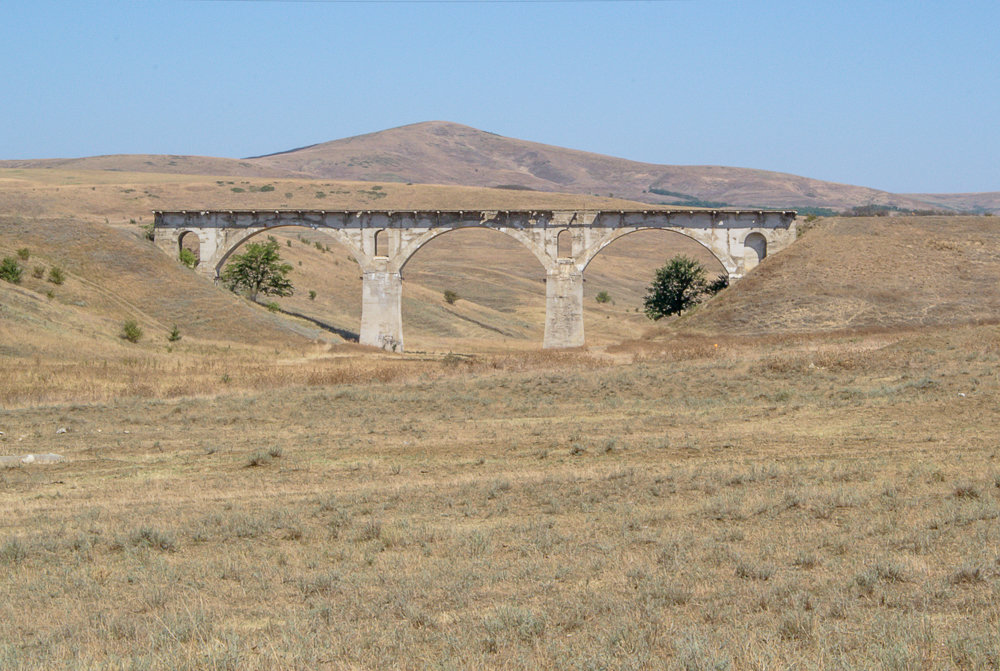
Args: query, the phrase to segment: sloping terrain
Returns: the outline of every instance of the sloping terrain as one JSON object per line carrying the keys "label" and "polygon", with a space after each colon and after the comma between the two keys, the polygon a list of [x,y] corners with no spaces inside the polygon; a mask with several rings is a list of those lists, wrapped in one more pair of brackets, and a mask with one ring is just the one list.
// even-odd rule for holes
{"label": "sloping terrain", "polygon": [[874,189],[833,183],[769,171],[713,166],[672,166],[641,163],[618,158],[504,137],[453,123],[436,121],[420,123],[247,160],[258,165],[330,178],[492,186],[509,185],[540,190],[609,195],[656,203],[685,203],[693,201],[711,201],[742,206],[775,207],[806,206],[842,209],[859,205],[875,204],[905,208],[928,208],[917,198],[899,196]]}
{"label": "sloping terrain", "polygon": [[269,155],[242,159],[168,155],[113,155],[69,159],[13,160],[0,161],[0,169],[98,170],[185,175],[217,175],[459,185],[509,188],[618,197],[655,204],[828,209],[836,211],[871,205],[904,210],[927,210],[1000,212],[998,194],[894,194],[870,188],[822,181],[778,172],[718,166],[684,166],[651,164],[506,137],[449,122],[430,121],[309,146]]}
{"label": "sloping terrain", "polygon": [[804,234],[789,249],[768,258],[749,275],[682,322],[687,328],[738,333],[773,333],[943,325],[1000,321],[1000,223],[989,217],[894,217],[886,218],[832,218]]}

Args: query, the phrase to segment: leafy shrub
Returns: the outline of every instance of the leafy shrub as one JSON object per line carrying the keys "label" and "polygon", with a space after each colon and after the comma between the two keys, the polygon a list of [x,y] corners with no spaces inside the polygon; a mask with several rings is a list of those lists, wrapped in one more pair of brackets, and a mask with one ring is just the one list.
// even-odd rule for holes
{"label": "leafy shrub", "polygon": [[65,280],[65,275],[63,271],[58,266],[54,266],[49,270],[48,281],[57,285],[62,285]]}
{"label": "leafy shrub", "polygon": [[595,300],[599,303],[604,304],[611,302],[611,297],[607,291],[602,290],[595,296]]}
{"label": "leafy shrub", "polygon": [[449,304],[453,304],[459,299],[459,295],[455,292],[451,290],[445,290],[443,295],[445,302]]}
{"label": "leafy shrub", "polygon": [[310,290],[308,294],[310,300],[315,300],[317,293],[315,290]]}
{"label": "leafy shrub", "polygon": [[140,341],[143,335],[143,331],[136,321],[130,319],[123,323],[120,335],[121,338],[135,344]]}
{"label": "leafy shrub", "polygon": [[234,193],[242,193],[246,190],[240,187],[232,187],[231,190]]}
{"label": "leafy shrub", "polygon": [[705,276],[705,270],[701,263],[690,257],[679,255],[670,260],[668,264],[656,270],[655,280],[648,288],[644,301],[645,311],[648,317],[654,320],[684,311],[698,303],[708,296],[718,292],[728,284],[728,279],[720,275],[713,283],[707,283]]}
{"label": "leafy shrub", "polygon": [[277,296],[291,296],[294,290],[293,286],[286,276],[292,269],[291,265],[282,262],[279,252],[279,243],[271,236],[266,243],[247,243],[245,253],[234,255],[222,273],[222,281],[233,291],[245,290],[252,301],[256,301],[258,294]]}
{"label": "leafy shrub", "polygon": [[267,303],[266,306],[267,310],[271,312],[276,312],[280,311],[280,305],[276,302],[272,301]]}
{"label": "leafy shrub", "polygon": [[259,190],[262,192],[271,192],[275,190],[275,187],[272,185],[263,185],[265,186],[261,186]]}
{"label": "leafy shrub", "polygon": [[14,257],[4,257],[0,263],[0,279],[12,283],[16,284],[20,283],[23,270]]}
{"label": "leafy shrub", "polygon": [[182,337],[177,326],[175,324],[166,339],[170,342],[175,342],[179,341]]}
{"label": "leafy shrub", "polygon": [[187,267],[192,269],[198,264],[198,259],[192,250],[186,248],[182,248],[179,253],[178,257],[181,263]]}

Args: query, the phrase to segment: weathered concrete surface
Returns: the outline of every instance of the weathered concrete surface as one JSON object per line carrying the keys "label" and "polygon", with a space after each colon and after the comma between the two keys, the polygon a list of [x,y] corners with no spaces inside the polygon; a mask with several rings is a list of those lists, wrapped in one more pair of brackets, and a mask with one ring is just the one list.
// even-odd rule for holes
{"label": "weathered concrete surface", "polygon": [[[495,229],[520,241],[536,256],[546,272],[547,307],[544,346],[550,348],[583,346],[584,342],[582,302],[582,282],[585,269],[601,250],[622,236],[641,230],[658,229],[680,233],[701,243],[717,257],[733,282],[741,277],[767,255],[781,250],[795,240],[795,211],[727,210],[570,211],[384,211],[362,210],[340,211],[196,211],[154,212],[155,243],[168,254],[177,257],[184,234],[193,234],[199,241],[200,261],[196,270],[216,280],[230,255],[249,239],[267,230],[287,226],[299,226],[321,231],[349,249],[361,267],[364,278],[360,342],[394,351],[403,351],[401,308],[403,268],[416,251],[435,237],[460,228],[481,227]],[[570,233],[569,255],[559,255],[559,234]],[[378,236],[384,241],[384,249],[375,250]]]}

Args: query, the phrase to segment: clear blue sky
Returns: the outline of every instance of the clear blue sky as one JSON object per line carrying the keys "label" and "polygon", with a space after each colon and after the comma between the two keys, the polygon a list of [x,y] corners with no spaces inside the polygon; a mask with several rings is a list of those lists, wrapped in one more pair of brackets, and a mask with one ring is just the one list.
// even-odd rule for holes
{"label": "clear blue sky", "polygon": [[246,157],[432,119],[454,121],[504,135],[655,163],[727,165],[768,169],[901,192],[1000,191],[1000,1],[947,2],[670,0],[661,2],[325,2],[209,1],[61,2],[5,0],[0,7],[1,158],[67,157],[116,153],[162,153]]}

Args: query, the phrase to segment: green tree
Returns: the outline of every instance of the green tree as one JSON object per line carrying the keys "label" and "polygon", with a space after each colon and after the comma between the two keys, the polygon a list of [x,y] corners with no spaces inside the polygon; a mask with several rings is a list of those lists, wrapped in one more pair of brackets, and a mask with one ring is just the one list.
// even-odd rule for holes
{"label": "green tree", "polygon": [[16,284],[20,283],[23,270],[14,257],[4,257],[0,263],[0,278],[8,282]]}
{"label": "green tree", "polygon": [[233,291],[246,291],[251,300],[256,301],[258,294],[277,296],[291,296],[295,288],[286,276],[293,269],[290,264],[282,263],[279,252],[279,243],[275,238],[269,237],[266,243],[248,243],[243,254],[234,255],[223,271],[221,279]]}
{"label": "green tree", "polygon": [[645,312],[650,319],[657,320],[663,317],[681,312],[703,300],[706,296],[716,293],[728,284],[727,279],[722,275],[710,284],[706,279],[706,272],[701,263],[694,259],[681,255],[673,258],[664,266],[657,269],[654,281],[648,288],[644,301]]}

